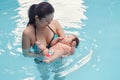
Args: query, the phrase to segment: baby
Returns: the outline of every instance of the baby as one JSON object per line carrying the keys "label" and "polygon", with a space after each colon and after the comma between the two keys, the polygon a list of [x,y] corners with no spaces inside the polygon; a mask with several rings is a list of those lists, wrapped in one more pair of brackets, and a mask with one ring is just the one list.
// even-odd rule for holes
{"label": "baby", "polygon": [[49,63],[61,57],[68,56],[74,53],[75,49],[75,47],[76,49],[79,44],[79,39],[75,36],[77,35],[71,34],[67,36],[66,35],[63,39],[63,37],[59,37],[53,40],[51,44],[53,46],[48,49],[43,45],[38,42],[36,43],[38,46],[42,51],[44,56],[46,57],[43,61],[47,63]]}

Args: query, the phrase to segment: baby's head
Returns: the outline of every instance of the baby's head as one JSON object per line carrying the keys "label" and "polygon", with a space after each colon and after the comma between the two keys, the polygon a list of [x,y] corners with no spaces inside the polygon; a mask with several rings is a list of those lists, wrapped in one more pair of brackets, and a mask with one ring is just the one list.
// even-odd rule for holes
{"label": "baby's head", "polygon": [[70,34],[69,37],[72,38],[72,42],[70,43],[74,43],[75,41],[75,48],[77,48],[79,44],[79,40],[77,36],[73,34]]}

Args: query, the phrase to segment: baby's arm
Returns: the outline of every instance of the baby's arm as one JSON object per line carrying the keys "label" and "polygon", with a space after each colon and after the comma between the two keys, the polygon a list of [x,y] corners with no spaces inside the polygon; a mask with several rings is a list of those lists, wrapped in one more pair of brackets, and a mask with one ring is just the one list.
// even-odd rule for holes
{"label": "baby's arm", "polygon": [[51,44],[51,46],[52,46],[64,39],[63,37],[59,37],[55,39],[54,39]]}

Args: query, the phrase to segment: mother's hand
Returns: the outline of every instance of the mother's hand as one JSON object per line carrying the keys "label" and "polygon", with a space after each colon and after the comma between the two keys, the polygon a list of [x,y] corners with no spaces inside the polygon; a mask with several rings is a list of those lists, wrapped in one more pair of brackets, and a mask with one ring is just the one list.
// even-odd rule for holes
{"label": "mother's hand", "polygon": [[41,43],[39,42],[41,41],[37,41],[36,44],[41,51],[43,51],[46,47]]}

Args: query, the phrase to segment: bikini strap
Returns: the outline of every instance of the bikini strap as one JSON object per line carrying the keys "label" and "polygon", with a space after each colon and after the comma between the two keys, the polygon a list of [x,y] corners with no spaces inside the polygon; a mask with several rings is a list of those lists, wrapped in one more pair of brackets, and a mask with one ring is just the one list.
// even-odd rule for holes
{"label": "bikini strap", "polygon": [[[50,48],[51,47],[51,43],[55,36],[55,32],[53,30],[49,25],[48,27],[53,33],[54,34],[51,40],[47,46],[47,48]],[[36,30],[36,28],[34,28],[35,34],[35,41],[37,41]]]}
{"label": "bikini strap", "polygon": [[55,36],[55,33],[52,28],[51,29],[49,25],[48,27],[53,33],[54,34],[51,40],[47,46],[47,48],[50,48],[51,47],[51,43],[53,40]]}
{"label": "bikini strap", "polygon": [[48,25],[48,27],[55,35],[55,33],[52,28]]}
{"label": "bikini strap", "polygon": [[[52,29],[52,27],[51,29],[49,25],[48,27],[54,34],[53,38],[52,39],[53,41],[55,34],[55,33]],[[34,28],[35,36],[35,41],[37,41],[36,30],[36,28]]]}

